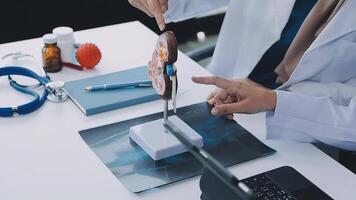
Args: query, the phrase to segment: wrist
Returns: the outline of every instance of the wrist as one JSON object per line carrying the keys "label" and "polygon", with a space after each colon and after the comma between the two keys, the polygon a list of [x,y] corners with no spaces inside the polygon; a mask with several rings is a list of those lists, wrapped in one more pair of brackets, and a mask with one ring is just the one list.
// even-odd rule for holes
{"label": "wrist", "polygon": [[267,90],[265,96],[266,107],[265,110],[268,111],[274,111],[276,107],[277,97],[277,95],[275,91],[273,90]]}

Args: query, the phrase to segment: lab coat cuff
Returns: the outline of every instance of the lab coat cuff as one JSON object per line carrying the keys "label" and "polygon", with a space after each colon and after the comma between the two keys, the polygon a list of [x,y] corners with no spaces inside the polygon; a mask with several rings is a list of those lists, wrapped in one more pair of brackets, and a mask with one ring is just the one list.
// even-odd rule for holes
{"label": "lab coat cuff", "polygon": [[291,92],[283,90],[275,90],[277,98],[276,99],[276,105],[274,113],[277,115],[282,115],[288,113],[288,112],[291,108],[291,102],[294,102],[290,100],[291,96]]}
{"label": "lab coat cuff", "polygon": [[267,130],[266,139],[272,139],[289,140],[303,142],[317,142],[314,138],[309,136],[307,133],[304,133],[299,130],[299,125],[291,115],[290,117],[287,113],[291,108],[290,102],[291,104],[290,96],[288,91],[276,90],[277,98],[276,107],[274,112],[270,111],[266,112],[266,126]]}
{"label": "lab coat cuff", "polygon": [[180,21],[185,20],[183,19],[179,19],[179,17],[183,14],[184,10],[184,4],[185,4],[184,0],[169,0],[168,3],[168,9],[164,14],[165,22],[168,23]]}

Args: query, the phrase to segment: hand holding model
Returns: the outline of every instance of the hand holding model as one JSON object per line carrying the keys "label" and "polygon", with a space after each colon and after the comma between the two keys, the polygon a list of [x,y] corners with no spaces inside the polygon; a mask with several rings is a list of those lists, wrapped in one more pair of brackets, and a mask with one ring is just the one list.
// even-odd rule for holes
{"label": "hand holding model", "polygon": [[165,28],[165,20],[163,16],[163,15],[168,9],[168,0],[129,0],[129,3],[135,7],[146,13],[148,16],[153,17],[155,18],[158,25],[161,31],[163,31]]}

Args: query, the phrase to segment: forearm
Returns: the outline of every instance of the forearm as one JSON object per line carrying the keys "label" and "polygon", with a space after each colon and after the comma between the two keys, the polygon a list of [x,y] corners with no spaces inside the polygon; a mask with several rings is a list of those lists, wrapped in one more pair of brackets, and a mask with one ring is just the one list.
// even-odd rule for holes
{"label": "forearm", "polygon": [[274,139],[284,139],[309,142],[319,141],[342,148],[356,150],[356,97],[351,100],[348,105],[337,105],[328,97],[318,97],[291,92],[277,90],[276,95],[277,93],[276,107],[274,112],[269,112],[266,119],[267,131],[267,138]]}

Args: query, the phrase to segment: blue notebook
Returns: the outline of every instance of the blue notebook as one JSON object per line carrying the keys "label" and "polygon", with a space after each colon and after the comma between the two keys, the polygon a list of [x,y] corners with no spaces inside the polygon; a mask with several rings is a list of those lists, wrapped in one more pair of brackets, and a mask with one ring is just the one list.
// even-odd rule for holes
{"label": "blue notebook", "polygon": [[90,115],[107,111],[124,107],[149,101],[155,100],[160,98],[152,87],[136,88],[127,88],[112,90],[107,90],[91,92],[85,91],[83,88],[87,86],[104,84],[109,83],[131,82],[141,80],[148,80],[148,70],[147,66],[139,67],[127,70],[93,77],[84,79],[67,82],[65,83],[65,87],[71,99],[79,108],[85,115]]}

